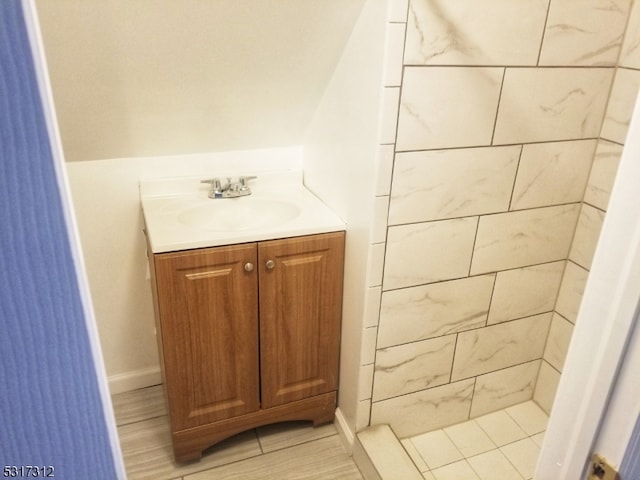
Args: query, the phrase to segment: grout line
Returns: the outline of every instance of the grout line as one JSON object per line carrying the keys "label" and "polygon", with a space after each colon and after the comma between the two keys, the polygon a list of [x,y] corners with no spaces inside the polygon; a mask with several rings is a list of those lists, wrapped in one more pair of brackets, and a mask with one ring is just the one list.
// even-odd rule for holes
{"label": "grout line", "polygon": [[[528,141],[498,144],[484,144],[480,145],[458,146],[431,148],[418,148],[403,150],[396,150],[396,153],[409,153],[432,152],[455,150],[468,150],[477,149],[500,148],[529,145],[548,144],[558,143],[577,142],[591,140],[598,140],[601,138],[596,136],[594,137],[588,137],[568,138],[548,140]],[[602,139],[607,142],[616,145],[623,146],[624,144],[612,140]],[[393,145],[393,143],[383,143],[379,145]]]}
{"label": "grout line", "polygon": [[[472,277],[472,272],[473,262],[475,255],[475,248],[477,243],[479,231],[481,215],[475,216],[476,220],[475,231],[473,240],[470,251],[469,264],[468,266],[466,278]],[[472,216],[468,218],[473,218]]]}
{"label": "grout line", "polygon": [[496,111],[493,122],[493,128],[491,134],[490,145],[494,145],[495,136],[498,123],[501,101],[502,103],[502,96],[504,89],[507,70],[506,66],[503,69],[502,77],[498,94],[498,100],[496,106]]}
{"label": "grout line", "polygon": [[167,413],[159,415],[151,416],[130,421],[121,424],[116,422],[116,427],[118,428],[133,425],[144,422],[157,419],[160,418],[165,417],[169,418]]}
{"label": "grout line", "polygon": [[[260,436],[255,428],[259,444],[263,455],[267,455],[285,450],[307,444],[326,439],[335,436],[339,435],[337,431],[326,435],[309,438],[299,442],[292,444],[287,445],[271,450],[265,452],[260,441]],[[319,427],[312,427],[315,428],[321,428]]]}
{"label": "grout line", "polygon": [[548,4],[544,24],[542,28],[541,36],[540,41],[540,45],[537,58],[535,67],[541,68],[543,68],[539,66],[541,56],[544,43],[547,26],[547,24],[549,20],[549,16],[551,8],[551,0],[550,0]]}
{"label": "grout line", "polygon": [[582,201],[570,201],[568,202],[564,202],[546,205],[535,206],[513,210],[503,210],[472,215],[467,215],[439,218],[434,218],[401,223],[392,224],[388,225],[388,228],[394,227],[413,226],[419,226],[426,223],[443,222],[454,220],[485,217],[517,213],[530,212],[536,210],[547,209],[570,206],[578,206],[582,204]]}
{"label": "grout line", "polygon": [[258,432],[258,429],[254,427],[253,431],[255,435],[257,442],[261,452],[261,455],[264,455],[265,453],[262,443],[261,438]]}
{"label": "grout line", "polygon": [[522,157],[524,150],[524,144],[520,146],[520,153],[518,157],[518,161],[516,166],[515,175],[514,174],[512,189],[509,201],[508,210],[509,212],[513,211],[512,207],[514,200],[514,196],[517,183],[519,170],[521,165]]}
{"label": "grout line", "polygon": [[[506,272],[537,267],[554,263],[570,261],[570,260],[562,258],[563,259],[544,261],[528,265],[507,268],[500,270],[486,272],[459,277],[450,278],[429,282],[386,289],[382,292],[391,292],[419,287],[423,287],[438,284],[463,280],[469,278],[477,278],[485,276],[494,275],[498,273]],[[539,312],[543,314],[548,312]],[[519,317],[521,318],[527,318],[526,317]]]}

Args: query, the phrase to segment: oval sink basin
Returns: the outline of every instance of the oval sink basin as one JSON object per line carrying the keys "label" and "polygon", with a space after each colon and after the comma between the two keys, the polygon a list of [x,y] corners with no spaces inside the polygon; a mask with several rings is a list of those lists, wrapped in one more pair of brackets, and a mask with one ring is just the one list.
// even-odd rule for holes
{"label": "oval sink basin", "polygon": [[211,200],[207,203],[192,207],[185,210],[178,215],[178,221],[184,225],[210,231],[226,231],[230,232],[255,229],[267,226],[274,226],[282,224],[297,217],[300,213],[299,207],[292,203],[276,200],[251,197],[239,197],[241,198]]}

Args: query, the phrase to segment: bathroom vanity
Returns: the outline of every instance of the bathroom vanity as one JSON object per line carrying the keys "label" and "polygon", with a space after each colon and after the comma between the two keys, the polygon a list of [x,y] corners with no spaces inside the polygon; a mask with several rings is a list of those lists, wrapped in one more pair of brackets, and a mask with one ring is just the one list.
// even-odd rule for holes
{"label": "bathroom vanity", "polygon": [[[241,431],[276,422],[295,420],[311,420],[316,426],[334,419],[338,378],[345,235],[342,222],[309,192],[298,190],[305,198],[279,197],[277,201],[296,206],[300,211],[275,225],[220,231],[223,221],[217,222],[220,229],[209,229],[208,241],[188,232],[194,226],[187,226],[184,240],[165,226],[168,218],[184,216],[196,209],[214,209],[207,218],[215,217],[220,209],[234,210],[234,221],[238,221],[239,209],[252,208],[250,203],[239,203],[250,198],[201,200],[204,194],[200,189],[191,201],[180,195],[153,195],[145,199],[143,190],[142,200],[147,236],[151,283],[156,317],[156,329],[169,412],[175,457],[178,462],[199,459],[206,448]],[[263,189],[253,197],[256,207],[276,202],[277,188],[270,193]],[[196,237],[198,245],[193,248],[183,248]],[[172,238],[166,243],[162,231],[171,232]],[[323,213],[307,211],[306,202]],[[252,225],[249,212],[243,220]]]}

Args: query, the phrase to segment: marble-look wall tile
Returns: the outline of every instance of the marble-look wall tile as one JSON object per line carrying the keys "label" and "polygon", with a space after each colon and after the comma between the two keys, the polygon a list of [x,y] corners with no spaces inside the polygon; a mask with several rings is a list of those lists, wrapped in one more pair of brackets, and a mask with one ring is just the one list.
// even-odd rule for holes
{"label": "marble-look wall tile", "polygon": [[363,332],[361,344],[361,356],[360,365],[364,365],[373,364],[375,361],[376,345],[377,333],[377,329],[378,328],[374,327],[363,328]]}
{"label": "marble-look wall tile", "polygon": [[515,7],[512,0],[487,0],[480,2],[464,0],[415,0],[410,2],[405,57],[405,64],[415,65],[536,65],[549,0],[520,0]]}
{"label": "marble-look wall tile", "polygon": [[399,438],[404,438],[458,423],[468,419],[474,385],[474,378],[461,381],[373,403],[371,417],[371,424],[388,424]]}
{"label": "marble-look wall tile", "polygon": [[583,204],[569,255],[569,259],[586,269],[590,269],[604,219],[605,213],[587,204]]}
{"label": "marble-look wall tile", "polygon": [[480,218],[470,274],[478,274],[561,260],[567,258],[579,211],[579,204],[572,204],[484,216]]}
{"label": "marble-look wall tile", "polygon": [[[377,244],[371,246],[362,351],[358,425],[390,423],[398,435],[405,436],[443,427],[489,411],[531,398],[538,369],[540,373],[535,398],[550,409],[564,359],[563,355],[588,273],[573,262],[583,262],[594,245],[588,229],[580,226],[576,244],[569,249],[578,217],[583,224],[588,218],[578,203],[586,186],[592,207],[603,209],[608,197],[617,144],[593,140],[599,136],[614,68],[598,68],[611,63],[614,51],[620,47],[619,10],[629,7],[630,0],[585,0],[584,6],[570,0],[486,0],[480,7],[470,0],[389,0],[386,68],[384,73],[385,99],[374,195],[389,198],[387,239],[382,238],[381,220],[371,227]],[[602,131],[621,144],[620,133],[628,128],[627,104],[632,104],[631,88],[640,85],[640,72],[627,71],[620,74],[608,125]],[[630,36],[622,51],[631,67],[636,53]],[[555,307],[559,313],[551,313],[567,256],[572,255]],[[555,68],[534,68],[542,46],[541,64]],[[587,185],[587,177],[596,145],[596,159]],[[401,37],[407,33],[404,52]],[[378,213],[385,209],[380,199]],[[459,338],[454,351],[452,339]]]}
{"label": "marble-look wall tile", "polygon": [[491,307],[488,318],[488,324],[493,324],[524,317],[552,311],[555,305],[565,265],[563,261],[499,272],[497,278],[491,302]]}
{"label": "marble-look wall tile", "polygon": [[456,340],[456,335],[447,336],[377,350],[376,357],[373,391],[373,402],[442,385],[449,382]]}
{"label": "marble-look wall tile", "polygon": [[364,328],[378,326],[379,322],[380,309],[382,289],[381,286],[367,288],[365,294],[364,315],[363,313],[364,321]]}
{"label": "marble-look wall tile", "polygon": [[374,198],[374,208],[373,217],[371,225],[371,238],[370,236],[371,243],[384,243],[386,239],[387,222],[389,207],[390,196],[380,196]]}
{"label": "marble-look wall tile", "polygon": [[533,398],[536,403],[548,414],[550,414],[560,379],[560,373],[558,372],[545,361],[543,361],[540,370]]}
{"label": "marble-look wall tile", "polygon": [[625,141],[633,110],[640,85],[640,71],[618,68],[615,77],[602,128],[601,137],[608,140],[623,144]]}
{"label": "marble-look wall tile", "polygon": [[389,23],[387,26],[387,34],[385,60],[384,86],[400,86],[402,79],[403,56],[406,24],[402,23]]}
{"label": "marble-look wall tile", "polygon": [[621,46],[631,0],[581,0],[577,2],[573,0],[553,0],[550,5],[540,57],[539,65],[582,66],[615,65]]}
{"label": "marble-look wall tile", "polygon": [[593,138],[599,135],[614,69],[606,68],[508,68],[505,75],[493,144],[529,143],[547,141]]}
{"label": "marble-look wall tile", "polygon": [[567,264],[559,292],[555,310],[575,325],[578,315],[579,308],[581,303],[589,272],[585,269],[570,261]]}
{"label": "marble-look wall tile", "polygon": [[622,153],[623,147],[619,145],[602,140],[600,140],[597,147],[587,187],[584,198],[585,202],[602,210],[606,211],[618,168],[619,163]]}
{"label": "marble-look wall tile", "polygon": [[483,375],[477,377],[472,401],[471,414],[472,419],[519,403],[527,401],[532,398],[541,361],[535,360],[530,362]]}
{"label": "marble-look wall tile", "polygon": [[367,286],[371,287],[383,285],[382,284],[385,250],[385,243],[380,243],[376,244],[372,244],[369,249],[367,272]]}
{"label": "marble-look wall tile", "polygon": [[563,142],[556,142],[524,145],[520,162],[511,205],[511,210],[531,208],[578,202],[582,200],[592,161],[597,141],[592,139]]}
{"label": "marble-look wall tile", "polygon": [[398,123],[397,151],[490,145],[503,75],[503,68],[478,67],[474,68],[448,67],[405,67]]}
{"label": "marble-look wall tile", "polygon": [[381,119],[379,129],[379,142],[382,144],[393,144],[396,140],[396,131],[398,116],[398,103],[400,95],[400,87],[385,87],[383,90]]}
{"label": "marble-look wall tile", "polygon": [[468,276],[469,267],[478,218],[474,217],[391,227],[388,230],[387,247],[384,271],[383,290],[388,290]]}
{"label": "marble-look wall tile", "polygon": [[394,225],[507,211],[520,154],[521,146],[458,149],[441,151],[424,151],[400,153],[396,154],[389,215],[389,224]]}
{"label": "marble-look wall tile", "polygon": [[621,55],[619,61],[619,66],[630,68],[640,69],[640,3],[636,1],[631,3],[632,4],[627,27],[623,43]]}
{"label": "marble-look wall tile", "polygon": [[359,383],[358,392],[358,400],[372,399],[373,380],[374,374],[374,364],[368,364],[360,367]]}
{"label": "marble-look wall tile", "polygon": [[573,325],[559,314],[554,313],[552,319],[551,325],[543,357],[547,362],[560,372],[562,372],[573,330]]}
{"label": "marble-look wall tile", "polygon": [[435,337],[481,327],[485,325],[494,282],[495,274],[456,280],[384,292],[382,296],[378,342],[378,348],[391,346]]}
{"label": "marble-look wall tile", "polygon": [[391,144],[387,145],[379,145],[378,148],[376,158],[375,186],[375,190],[374,194],[377,196],[384,196],[390,194],[394,157],[394,145]]}
{"label": "marble-look wall tile", "polygon": [[551,312],[522,319],[490,326],[485,328],[459,333],[452,373],[452,381],[468,378],[534,360],[542,357],[551,318]]}

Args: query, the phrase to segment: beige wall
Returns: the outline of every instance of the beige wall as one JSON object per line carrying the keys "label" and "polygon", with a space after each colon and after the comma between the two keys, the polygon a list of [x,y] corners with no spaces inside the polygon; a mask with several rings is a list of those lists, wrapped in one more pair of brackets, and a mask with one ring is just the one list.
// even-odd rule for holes
{"label": "beige wall", "polygon": [[[381,51],[369,47],[384,40],[384,20],[375,10],[385,10],[384,0],[298,0],[270,2],[251,0],[180,1],[44,0],[37,3],[74,202],[110,386],[113,393],[156,384],[160,379],[138,189],[139,179],[181,176],[210,176],[303,168],[305,138],[320,105],[327,103],[325,91],[335,82],[333,103],[341,102],[346,91],[351,99],[349,109],[376,125],[378,104],[369,102],[372,91],[352,82],[355,75],[375,84],[382,59]],[[366,135],[371,127],[352,120],[349,126],[357,156],[363,142],[374,145],[376,139]],[[329,201],[343,215],[348,198],[334,195]],[[347,118],[341,107],[326,124],[333,127],[336,116]],[[363,24],[355,41],[351,37],[355,26]],[[332,79],[339,63],[341,79],[337,83]],[[353,43],[347,60],[342,60],[344,49]],[[362,19],[364,5],[370,4],[367,17]],[[315,155],[318,166],[323,164],[323,156]],[[335,184],[331,175],[324,184]],[[360,49],[368,49],[365,56],[359,54]]]}
{"label": "beige wall", "polygon": [[[397,129],[388,146],[394,171],[386,194],[377,198],[389,204],[386,237],[380,244],[384,257],[377,285],[369,285],[370,313],[363,336],[362,411],[370,407],[370,423],[389,423],[401,437],[452,424],[534,397],[547,408],[554,393],[553,377],[559,374],[558,362],[570,333],[570,316],[556,300],[559,291],[573,290],[570,279],[581,276],[578,264],[591,255],[603,211],[582,202],[595,152],[597,164],[622,142],[622,138],[599,139],[631,1],[493,0],[489,2],[397,0],[397,30],[406,32],[405,43],[396,49],[403,58],[402,79],[395,88]],[[591,190],[599,182],[592,175]]]}
{"label": "beige wall", "polygon": [[66,160],[71,161],[175,155],[289,146],[299,144],[330,78],[365,0],[179,0],[37,0],[37,6]]}

